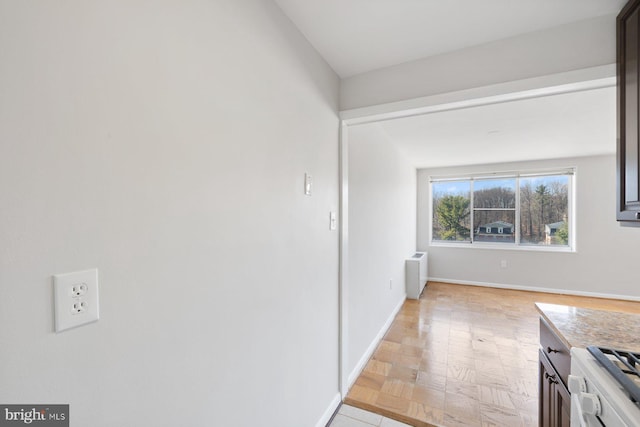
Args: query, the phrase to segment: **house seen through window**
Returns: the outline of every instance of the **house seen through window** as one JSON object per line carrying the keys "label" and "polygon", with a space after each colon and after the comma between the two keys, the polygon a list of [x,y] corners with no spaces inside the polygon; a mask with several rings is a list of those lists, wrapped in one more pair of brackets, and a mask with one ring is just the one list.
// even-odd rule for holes
{"label": "house seen through window", "polygon": [[570,247],[571,239],[570,206],[573,170],[564,170],[551,173],[517,173],[494,176],[476,176],[456,178],[432,178],[431,183],[432,207],[431,215],[432,225],[432,241],[444,243],[467,243],[549,247]]}

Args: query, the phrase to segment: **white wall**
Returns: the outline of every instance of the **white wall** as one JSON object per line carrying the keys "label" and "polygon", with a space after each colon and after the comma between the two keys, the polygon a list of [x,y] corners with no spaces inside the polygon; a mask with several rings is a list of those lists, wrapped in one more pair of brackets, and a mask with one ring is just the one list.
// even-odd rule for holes
{"label": "white wall", "polygon": [[542,31],[530,33],[377,70],[350,77],[342,80],[340,99],[341,110],[346,110],[479,87],[615,63],[615,15],[607,15]]}
{"label": "white wall", "polygon": [[[640,229],[619,226],[615,218],[615,155],[468,167],[459,167],[418,170],[418,247],[429,252],[430,279],[440,279],[454,282],[496,285],[505,285],[509,287],[616,296],[636,299],[640,296],[637,274],[632,267],[637,260],[634,250],[640,237]],[[505,170],[532,169],[558,166],[576,166],[576,253],[520,251],[431,246],[429,239],[429,175],[450,175]],[[500,265],[501,260],[507,260],[507,269],[502,269]]]}
{"label": "white wall", "polygon": [[[329,229],[329,211],[338,209],[338,78],[270,0],[113,1],[77,0],[19,2],[0,0],[0,283],[0,403],[70,403],[72,426],[311,426],[317,424],[338,394],[338,233]],[[58,334],[53,332],[51,274],[98,267],[101,287],[101,319],[96,323]],[[313,196],[303,196],[304,172],[314,175]]]}
{"label": "white wall", "polygon": [[348,177],[349,193],[348,208],[349,240],[348,255],[349,259],[348,290],[348,336],[347,345],[348,353],[347,370],[352,381],[368,356],[379,334],[384,331],[385,325],[405,299],[404,260],[414,254],[416,247],[416,172],[406,156],[395,148],[384,136],[376,123],[372,125],[350,126],[348,134]]}

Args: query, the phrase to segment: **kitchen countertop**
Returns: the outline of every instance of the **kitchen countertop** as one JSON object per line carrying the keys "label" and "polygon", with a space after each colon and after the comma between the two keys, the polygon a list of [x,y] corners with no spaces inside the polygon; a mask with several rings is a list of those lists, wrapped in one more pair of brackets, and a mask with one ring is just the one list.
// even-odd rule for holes
{"label": "kitchen countertop", "polygon": [[556,334],[568,348],[577,347],[585,348],[591,345],[635,352],[640,352],[640,315],[634,314],[544,303],[535,303],[537,309]]}

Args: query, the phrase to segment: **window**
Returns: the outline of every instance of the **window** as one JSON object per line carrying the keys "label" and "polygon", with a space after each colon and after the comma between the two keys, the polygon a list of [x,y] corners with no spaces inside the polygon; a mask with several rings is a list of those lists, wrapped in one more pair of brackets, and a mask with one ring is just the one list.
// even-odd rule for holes
{"label": "window", "polygon": [[476,234],[472,237],[474,242],[502,242],[515,243],[515,235],[502,233],[498,230],[513,228],[513,224],[515,224],[516,188],[515,178],[501,178],[499,179],[480,179],[470,180],[473,190],[473,206],[472,211],[475,228],[485,228],[487,233],[481,234]]}
{"label": "window", "polygon": [[433,211],[433,240],[464,242],[471,242],[470,227],[470,217],[471,181],[465,180],[463,181],[448,181],[432,183]]}
{"label": "window", "polygon": [[571,212],[573,169],[541,173],[511,173],[449,178],[431,178],[432,209],[431,213],[432,225],[432,241],[442,243],[465,243],[494,245],[510,247],[516,246],[570,248],[572,237],[569,233],[573,226],[570,222]]}

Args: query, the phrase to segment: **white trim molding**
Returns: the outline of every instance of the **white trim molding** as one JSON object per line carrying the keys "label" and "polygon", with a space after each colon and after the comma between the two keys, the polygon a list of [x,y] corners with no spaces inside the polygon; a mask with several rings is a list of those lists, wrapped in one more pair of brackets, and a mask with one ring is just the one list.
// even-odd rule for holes
{"label": "white trim molding", "polygon": [[340,128],[340,140],[339,145],[340,155],[339,159],[340,163],[340,183],[339,234],[339,335],[339,389],[342,396],[346,396],[348,389],[348,374],[347,372],[348,354],[348,281],[349,271],[348,266],[349,262],[348,257],[349,243],[348,220],[349,204],[348,183],[349,165],[348,153],[349,149],[348,140],[348,125],[343,121],[341,121]]}
{"label": "white trim molding", "polygon": [[333,415],[338,408],[342,401],[340,393],[337,393],[332,400],[330,404],[325,411],[321,417],[315,425],[315,427],[326,427],[328,423],[331,419]]}
{"label": "white trim molding", "polygon": [[575,296],[580,296],[598,298],[622,300],[629,301],[640,302],[640,297],[624,295],[600,293],[589,292],[561,289],[556,289],[532,286],[526,286],[473,281],[461,280],[446,278],[439,278],[431,277],[427,280],[430,282],[435,282],[473,286],[494,288],[533,292],[557,294]]}
{"label": "white trim molding", "polygon": [[340,113],[341,118],[349,125],[361,124],[438,112],[533,98],[607,87],[616,86],[616,71],[615,64],[609,64],[590,68],[509,82],[446,93],[367,107],[345,110]]}
{"label": "white trim molding", "polygon": [[350,389],[364,368],[393,322],[396,316],[402,307],[406,300],[406,293],[404,297],[394,309],[378,333],[374,338],[348,377],[348,389]]}

